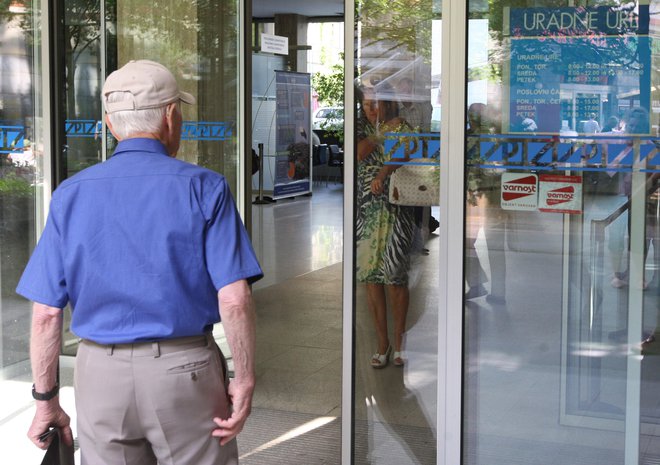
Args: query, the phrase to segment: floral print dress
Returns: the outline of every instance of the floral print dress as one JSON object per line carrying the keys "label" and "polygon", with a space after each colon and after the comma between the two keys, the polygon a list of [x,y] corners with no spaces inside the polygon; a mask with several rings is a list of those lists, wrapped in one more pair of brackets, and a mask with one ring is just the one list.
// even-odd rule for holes
{"label": "floral print dress", "polygon": [[[371,191],[371,184],[387,160],[380,144],[378,147],[357,164],[357,221],[356,228],[357,250],[356,276],[358,281],[367,283],[406,286],[408,282],[408,272],[410,264],[410,252],[415,230],[414,207],[401,206],[389,203],[389,177],[385,180],[383,192],[375,195]],[[370,122],[363,118],[358,123],[358,141],[376,133],[375,129]]]}

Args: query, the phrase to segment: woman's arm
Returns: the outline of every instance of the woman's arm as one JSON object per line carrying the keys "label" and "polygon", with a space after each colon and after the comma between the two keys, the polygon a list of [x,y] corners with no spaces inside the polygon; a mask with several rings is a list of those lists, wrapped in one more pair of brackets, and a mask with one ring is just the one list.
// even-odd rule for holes
{"label": "woman's arm", "polygon": [[[371,190],[373,194],[381,194],[384,189],[384,185],[386,178],[403,165],[401,164],[386,165],[381,168],[371,184]],[[382,125],[380,129],[384,132],[399,132],[412,130],[409,124],[403,118],[395,117]],[[407,160],[399,160],[403,162]],[[417,144],[416,140],[414,143]]]}
{"label": "woman's arm", "polygon": [[384,183],[387,177],[391,175],[397,169],[403,165],[384,165],[379,171],[374,179],[371,184],[371,190],[373,194],[382,194],[384,187]]}
{"label": "woman's arm", "polygon": [[366,157],[376,149],[377,145],[370,137],[366,137],[366,138],[359,140],[357,144],[357,160],[360,161],[364,160]]}

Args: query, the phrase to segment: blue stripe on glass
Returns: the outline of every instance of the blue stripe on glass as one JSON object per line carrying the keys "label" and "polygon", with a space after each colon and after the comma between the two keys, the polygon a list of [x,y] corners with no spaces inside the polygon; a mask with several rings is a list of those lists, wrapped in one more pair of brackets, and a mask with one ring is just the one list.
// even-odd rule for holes
{"label": "blue stripe on glass", "polygon": [[0,153],[11,153],[24,148],[25,127],[17,125],[0,125]]}

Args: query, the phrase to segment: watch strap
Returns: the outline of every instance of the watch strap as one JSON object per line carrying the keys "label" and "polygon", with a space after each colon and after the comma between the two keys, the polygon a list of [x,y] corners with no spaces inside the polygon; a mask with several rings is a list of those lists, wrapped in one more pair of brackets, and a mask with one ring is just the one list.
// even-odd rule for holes
{"label": "watch strap", "polygon": [[34,384],[32,386],[32,397],[36,400],[46,401],[51,399],[58,395],[59,391],[59,383],[56,383],[53,389],[45,393],[40,393],[36,391]]}

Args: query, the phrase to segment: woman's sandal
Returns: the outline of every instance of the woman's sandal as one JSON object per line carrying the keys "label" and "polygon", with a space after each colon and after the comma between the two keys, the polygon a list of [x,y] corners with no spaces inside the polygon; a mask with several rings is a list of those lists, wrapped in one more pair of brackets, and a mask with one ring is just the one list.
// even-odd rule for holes
{"label": "woman's sandal", "polygon": [[400,351],[395,351],[393,354],[393,364],[396,366],[400,367],[404,366],[405,362],[405,361],[402,356],[402,352]]}
{"label": "woman's sandal", "polygon": [[384,368],[388,363],[390,354],[393,346],[389,345],[385,353],[381,354],[377,352],[373,354],[370,363],[373,368]]}

